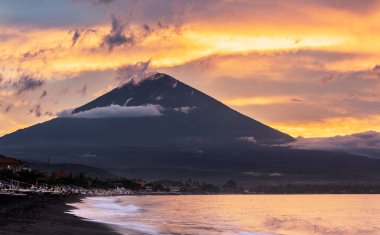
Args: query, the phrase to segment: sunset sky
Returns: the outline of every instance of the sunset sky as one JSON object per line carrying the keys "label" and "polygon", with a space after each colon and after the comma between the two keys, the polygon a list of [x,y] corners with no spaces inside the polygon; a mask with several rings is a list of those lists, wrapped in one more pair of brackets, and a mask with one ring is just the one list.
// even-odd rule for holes
{"label": "sunset sky", "polygon": [[293,136],[324,137],[380,130],[380,1],[334,0],[287,1],[271,0],[198,0],[190,1],[162,0],[158,1],[120,0],[2,0],[0,4],[0,135],[54,118],[62,110],[77,107],[120,85],[120,71],[124,69],[136,74],[156,71],[166,73],[210,95],[242,113]]}

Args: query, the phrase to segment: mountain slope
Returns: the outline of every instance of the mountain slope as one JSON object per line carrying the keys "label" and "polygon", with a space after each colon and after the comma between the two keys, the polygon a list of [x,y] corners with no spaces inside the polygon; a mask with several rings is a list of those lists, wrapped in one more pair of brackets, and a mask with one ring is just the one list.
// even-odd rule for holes
{"label": "mountain slope", "polygon": [[103,107],[112,105],[129,106],[140,106],[148,104],[156,104],[165,109],[164,113],[166,118],[170,119],[170,125],[166,125],[167,129],[172,125],[183,125],[182,127],[176,126],[176,129],[187,128],[185,135],[190,136],[198,132],[202,135],[210,134],[216,136],[222,134],[234,138],[249,136],[254,137],[255,140],[262,143],[283,143],[292,141],[294,139],[289,136],[241,114],[233,110],[211,97],[165,74],[157,73],[140,82],[136,83],[132,81],[119,88],[117,88],[87,104],[76,109],[72,112],[77,113],[93,109],[97,107]]}
{"label": "mountain slope", "polygon": [[[85,105],[73,110],[71,116],[58,118],[5,136],[0,139],[0,145],[23,145],[34,146],[38,144],[48,145],[92,145],[96,146],[103,145],[113,145],[135,147],[143,146],[147,148],[152,147],[196,148],[211,146],[221,147],[225,144],[231,144],[250,141],[262,144],[276,144],[290,142],[293,138],[239,113],[231,109],[218,101],[191,87],[165,74],[155,74],[138,83],[132,81],[104,95]],[[126,112],[133,108],[135,113],[148,108],[153,109],[160,115],[147,115],[126,117],[117,115],[118,111]],[[111,117],[97,116],[97,118],[83,118],[90,113],[98,110],[103,115],[111,112],[116,115]]]}

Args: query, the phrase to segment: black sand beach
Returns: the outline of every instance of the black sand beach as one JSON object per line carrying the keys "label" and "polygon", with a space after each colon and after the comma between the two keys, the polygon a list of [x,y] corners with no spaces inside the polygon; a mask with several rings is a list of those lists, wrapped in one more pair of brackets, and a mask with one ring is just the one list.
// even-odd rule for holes
{"label": "black sand beach", "polygon": [[8,198],[0,198],[0,234],[3,235],[33,234],[44,235],[52,234],[63,235],[110,235],[118,235],[112,229],[97,223],[85,221],[80,218],[65,212],[71,209],[71,207],[65,204],[81,200],[79,197],[73,197],[68,199],[58,198],[46,198],[42,197],[38,198],[20,198],[10,197]]}

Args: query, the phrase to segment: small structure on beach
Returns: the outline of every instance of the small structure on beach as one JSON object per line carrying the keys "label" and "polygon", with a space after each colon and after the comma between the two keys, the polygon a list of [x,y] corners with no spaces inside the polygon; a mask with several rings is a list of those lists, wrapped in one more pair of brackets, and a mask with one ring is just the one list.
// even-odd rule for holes
{"label": "small structure on beach", "polygon": [[3,155],[0,154],[0,170],[6,169],[8,170],[12,170],[14,172],[18,172],[22,170],[22,167],[23,165],[21,161],[13,158],[7,157]]}

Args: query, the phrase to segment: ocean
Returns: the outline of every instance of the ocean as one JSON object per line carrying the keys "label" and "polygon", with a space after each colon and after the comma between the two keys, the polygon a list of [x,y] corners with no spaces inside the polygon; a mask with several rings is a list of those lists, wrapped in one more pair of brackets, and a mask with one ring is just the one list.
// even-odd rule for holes
{"label": "ocean", "polygon": [[211,235],[215,234],[236,235],[275,235],[335,234],[347,235],[352,234],[380,234],[380,195],[180,195],[178,196],[128,196],[106,197],[89,197],[78,203],[70,204],[76,208],[68,212],[87,220],[107,224],[121,234],[190,234]]}

